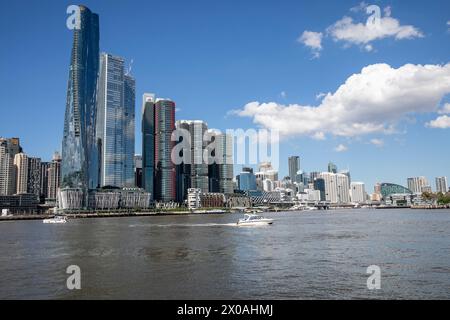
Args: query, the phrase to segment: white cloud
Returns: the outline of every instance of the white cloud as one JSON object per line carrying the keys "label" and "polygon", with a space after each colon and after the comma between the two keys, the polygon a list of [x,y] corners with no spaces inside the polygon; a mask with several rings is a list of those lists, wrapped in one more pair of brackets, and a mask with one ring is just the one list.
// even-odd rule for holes
{"label": "white cloud", "polygon": [[334,41],[342,41],[349,45],[353,44],[360,45],[366,45],[376,40],[392,37],[397,40],[409,39],[423,37],[422,31],[411,25],[401,25],[399,21],[391,16],[386,15],[380,18],[379,24],[363,23],[355,23],[351,17],[344,17],[328,28],[327,33],[332,37]]}
{"label": "white cloud", "polygon": [[446,103],[438,112],[440,114],[450,114],[450,103]]}
{"label": "white cloud", "polygon": [[316,100],[320,100],[326,96],[326,94],[322,92],[320,92],[320,93],[316,95]]}
{"label": "white cloud", "polygon": [[431,121],[426,124],[427,127],[434,128],[443,129],[450,128],[450,117],[446,115],[442,115],[444,116],[440,116],[434,120]]}
{"label": "white cloud", "polygon": [[367,52],[369,52],[373,51],[373,46],[370,44],[366,44],[368,45],[364,45],[366,46],[364,47]]}
{"label": "white cloud", "polygon": [[284,91],[283,90],[280,94],[280,95],[284,100],[287,96],[287,93]]}
{"label": "white cloud", "polygon": [[313,56],[313,58],[317,58],[320,56],[320,52],[322,49],[322,40],[323,34],[320,32],[308,31],[304,31],[303,34],[296,40],[311,49]]}
{"label": "white cloud", "polygon": [[328,93],[318,106],[301,105],[297,104],[284,105],[273,102],[266,103],[250,102],[241,109],[233,111],[235,115],[252,118],[254,123],[268,129],[278,130],[281,136],[307,136],[324,139],[327,134],[346,137],[353,137],[376,133],[391,134],[396,132],[396,125],[406,118],[410,118],[419,113],[429,113],[437,111],[437,107],[444,96],[450,93],[450,64],[444,65],[419,65],[407,64],[397,69],[385,64],[374,64],[363,68],[360,73],[351,75],[334,93]]}
{"label": "white cloud", "polygon": [[375,139],[371,139],[370,142],[372,144],[378,147],[383,147],[384,145],[384,141],[382,139],[378,139],[374,138]]}
{"label": "white cloud", "polygon": [[348,147],[342,144],[339,144],[338,146],[333,149],[337,152],[344,152],[348,150]]}

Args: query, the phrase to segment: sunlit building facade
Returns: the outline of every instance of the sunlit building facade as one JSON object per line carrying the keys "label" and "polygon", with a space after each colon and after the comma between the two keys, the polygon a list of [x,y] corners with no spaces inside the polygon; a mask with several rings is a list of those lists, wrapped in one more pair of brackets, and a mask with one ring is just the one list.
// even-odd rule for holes
{"label": "sunlit building facade", "polygon": [[89,189],[97,188],[99,184],[98,175],[99,171],[98,150],[96,139],[96,114],[97,80],[99,68],[99,18],[97,14],[93,13],[86,6],[80,6],[81,27],[73,30],[73,45],[70,64],[63,139],[62,144],[62,187],[79,188],[85,192]]}

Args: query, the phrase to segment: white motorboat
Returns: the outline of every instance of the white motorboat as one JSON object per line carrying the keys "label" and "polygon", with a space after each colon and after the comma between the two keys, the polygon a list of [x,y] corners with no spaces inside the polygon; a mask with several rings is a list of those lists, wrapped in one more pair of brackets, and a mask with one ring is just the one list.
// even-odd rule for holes
{"label": "white motorboat", "polygon": [[57,224],[66,223],[67,221],[66,217],[64,216],[55,216],[55,217],[43,220],[43,223],[50,224]]}
{"label": "white motorboat", "polygon": [[243,219],[239,219],[239,220],[236,225],[243,226],[255,226],[266,225],[270,225],[272,224],[274,220],[273,219],[265,218],[261,216],[254,214],[245,214]]}

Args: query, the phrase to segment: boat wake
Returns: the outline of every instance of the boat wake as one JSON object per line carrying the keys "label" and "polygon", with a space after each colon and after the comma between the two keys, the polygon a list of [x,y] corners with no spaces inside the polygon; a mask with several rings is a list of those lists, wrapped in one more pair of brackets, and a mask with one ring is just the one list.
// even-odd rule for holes
{"label": "boat wake", "polygon": [[149,227],[160,228],[179,227],[230,227],[235,227],[239,226],[235,223],[211,223],[195,224],[191,224],[185,223],[187,224],[132,224],[128,226],[132,228],[137,227]]}

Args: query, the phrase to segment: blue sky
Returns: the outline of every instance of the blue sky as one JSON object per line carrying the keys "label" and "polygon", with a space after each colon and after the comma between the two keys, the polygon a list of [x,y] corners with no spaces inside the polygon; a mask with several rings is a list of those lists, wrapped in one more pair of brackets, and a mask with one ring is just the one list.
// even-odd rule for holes
{"label": "blue sky", "polygon": [[[368,17],[365,11],[353,9],[359,1],[133,1],[97,0],[82,3],[100,15],[101,50],[133,60],[133,72],[137,85],[136,151],[140,153],[140,114],[142,94],[150,91],[161,97],[171,97],[178,105],[177,119],[204,119],[211,127],[220,129],[268,127],[256,118],[258,114],[246,115],[230,114],[231,110],[242,110],[249,102],[273,103],[283,110],[286,105],[317,107],[322,103],[316,96],[321,93],[334,93],[354,74],[359,74],[364,67],[383,63],[395,70],[407,64],[443,66],[449,62],[450,44],[450,2],[446,0],[420,1],[370,1],[382,9],[390,6],[390,16],[404,26],[412,26],[420,33],[403,39],[394,33],[363,44],[333,35],[329,28],[345,16],[352,17],[354,23],[365,23]],[[66,8],[72,1],[2,1],[8,12],[0,21],[0,89],[0,137],[19,136],[27,154],[48,160],[61,143],[72,35],[66,27]],[[440,116],[435,110],[450,100],[448,87],[444,86],[439,92],[431,92],[432,98],[440,97],[438,105],[424,106],[427,112],[417,113],[417,108],[396,116],[394,132],[375,132],[343,136],[335,131],[326,132],[324,140],[313,139],[312,132],[294,132],[283,136],[280,148],[280,172],[287,175],[287,156],[299,154],[305,171],[324,171],[328,162],[333,160],[341,169],[350,168],[354,180],[365,181],[370,192],[376,181],[396,182],[404,185],[408,176],[426,175],[434,186],[434,177],[443,175],[450,176],[450,150],[448,146],[450,129],[432,128],[424,124]],[[321,50],[313,50],[298,40],[305,30],[322,33]],[[339,145],[343,146],[344,152],[335,151]],[[386,119],[392,116],[390,112],[385,112]],[[371,45],[372,51],[367,51],[366,44]],[[321,56],[314,59],[314,52]],[[373,145],[377,140],[382,146]]]}

